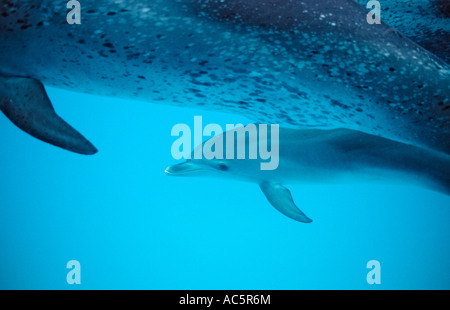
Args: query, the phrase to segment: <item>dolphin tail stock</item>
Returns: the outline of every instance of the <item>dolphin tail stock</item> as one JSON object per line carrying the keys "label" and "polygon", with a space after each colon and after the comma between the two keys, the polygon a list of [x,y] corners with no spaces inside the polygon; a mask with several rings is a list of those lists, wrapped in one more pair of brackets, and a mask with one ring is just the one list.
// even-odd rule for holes
{"label": "dolphin tail stock", "polygon": [[293,200],[292,196],[290,192],[287,188],[282,185],[278,183],[269,182],[265,181],[260,184],[261,189],[270,203],[274,207],[283,214],[290,218],[303,223],[310,223],[313,221],[305,215],[296,205]]}
{"label": "dolphin tail stock", "polygon": [[14,76],[6,76],[0,75],[0,110],[18,127],[29,134],[43,141],[59,147],[79,154],[90,155],[97,153],[97,149],[85,138],[60,117],[56,113],[42,83],[36,79]]}

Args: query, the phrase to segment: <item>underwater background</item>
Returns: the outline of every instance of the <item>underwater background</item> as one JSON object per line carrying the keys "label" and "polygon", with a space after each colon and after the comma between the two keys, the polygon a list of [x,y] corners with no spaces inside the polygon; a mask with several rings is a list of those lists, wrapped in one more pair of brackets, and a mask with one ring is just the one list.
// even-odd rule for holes
{"label": "underwater background", "polygon": [[[345,185],[288,185],[299,207],[315,221],[311,224],[298,223],[282,215],[270,205],[256,184],[208,178],[172,178],[163,174],[166,167],[177,162],[171,157],[171,146],[177,137],[171,137],[171,128],[180,122],[193,126],[194,115],[203,116],[203,123],[231,124],[251,122],[240,116],[74,93],[47,87],[48,94],[58,113],[93,142],[100,152],[93,156],[81,156],[49,145],[31,137],[17,128],[1,113],[0,120],[0,289],[450,289],[450,272],[448,266],[450,259],[450,197],[421,188],[396,185],[363,185],[358,183]],[[77,259],[81,265],[81,285],[68,285],[66,263]],[[369,285],[366,280],[369,260],[378,260],[381,265],[381,285]]]}

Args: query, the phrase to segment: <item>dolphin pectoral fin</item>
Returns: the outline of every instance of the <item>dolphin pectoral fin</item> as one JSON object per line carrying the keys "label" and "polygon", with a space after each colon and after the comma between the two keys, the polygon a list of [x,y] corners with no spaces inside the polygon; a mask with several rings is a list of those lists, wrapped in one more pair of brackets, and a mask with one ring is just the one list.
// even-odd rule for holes
{"label": "dolphin pectoral fin", "polygon": [[292,198],[292,196],[289,190],[281,184],[268,182],[264,182],[260,184],[260,186],[263,192],[270,203],[279,211],[290,218],[303,223],[310,223],[313,221],[307,217],[295,204]]}
{"label": "dolphin pectoral fin", "polygon": [[43,141],[70,151],[81,154],[90,155],[97,153],[97,149],[85,138],[78,132],[57,115],[48,97],[44,87],[40,81],[31,78],[15,77],[8,77],[0,76],[0,110],[18,127],[29,134]]}

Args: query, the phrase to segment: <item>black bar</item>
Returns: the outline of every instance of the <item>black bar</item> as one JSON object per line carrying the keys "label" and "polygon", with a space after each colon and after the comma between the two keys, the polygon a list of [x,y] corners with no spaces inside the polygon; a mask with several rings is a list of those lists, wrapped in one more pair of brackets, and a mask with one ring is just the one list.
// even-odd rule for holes
{"label": "black bar", "polygon": [[[267,308],[272,307],[279,309],[303,309],[312,306],[316,307],[325,306],[329,309],[333,309],[338,305],[356,305],[362,307],[385,307],[395,302],[399,303],[404,307],[409,304],[415,305],[422,300],[428,302],[431,294],[434,302],[438,302],[440,297],[444,301],[449,296],[448,291],[404,291],[368,290],[362,291],[340,290],[319,291],[315,290],[307,291],[281,290],[175,290],[154,290],[150,291],[140,290],[130,290],[126,291],[116,290],[112,291],[96,290],[89,291],[85,290],[59,291],[41,290],[43,291],[0,291],[4,303],[10,297],[16,304],[17,301],[30,300],[34,302],[53,300],[55,296],[74,305],[85,305],[90,304],[94,301],[104,306],[117,306],[119,302],[134,305],[140,304],[142,309],[157,309],[170,310],[169,307],[186,307],[198,309],[214,309],[226,307],[238,307],[247,306]],[[32,295],[25,298],[19,296],[22,295]]]}

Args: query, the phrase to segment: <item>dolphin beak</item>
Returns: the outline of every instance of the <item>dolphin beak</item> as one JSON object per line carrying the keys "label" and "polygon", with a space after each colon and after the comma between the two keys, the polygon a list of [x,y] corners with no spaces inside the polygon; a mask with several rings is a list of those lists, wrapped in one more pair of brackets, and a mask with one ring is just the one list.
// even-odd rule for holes
{"label": "dolphin beak", "polygon": [[174,176],[178,176],[193,173],[191,172],[196,172],[204,170],[198,166],[189,162],[184,162],[186,163],[177,164],[166,168],[165,173],[168,175]]}

